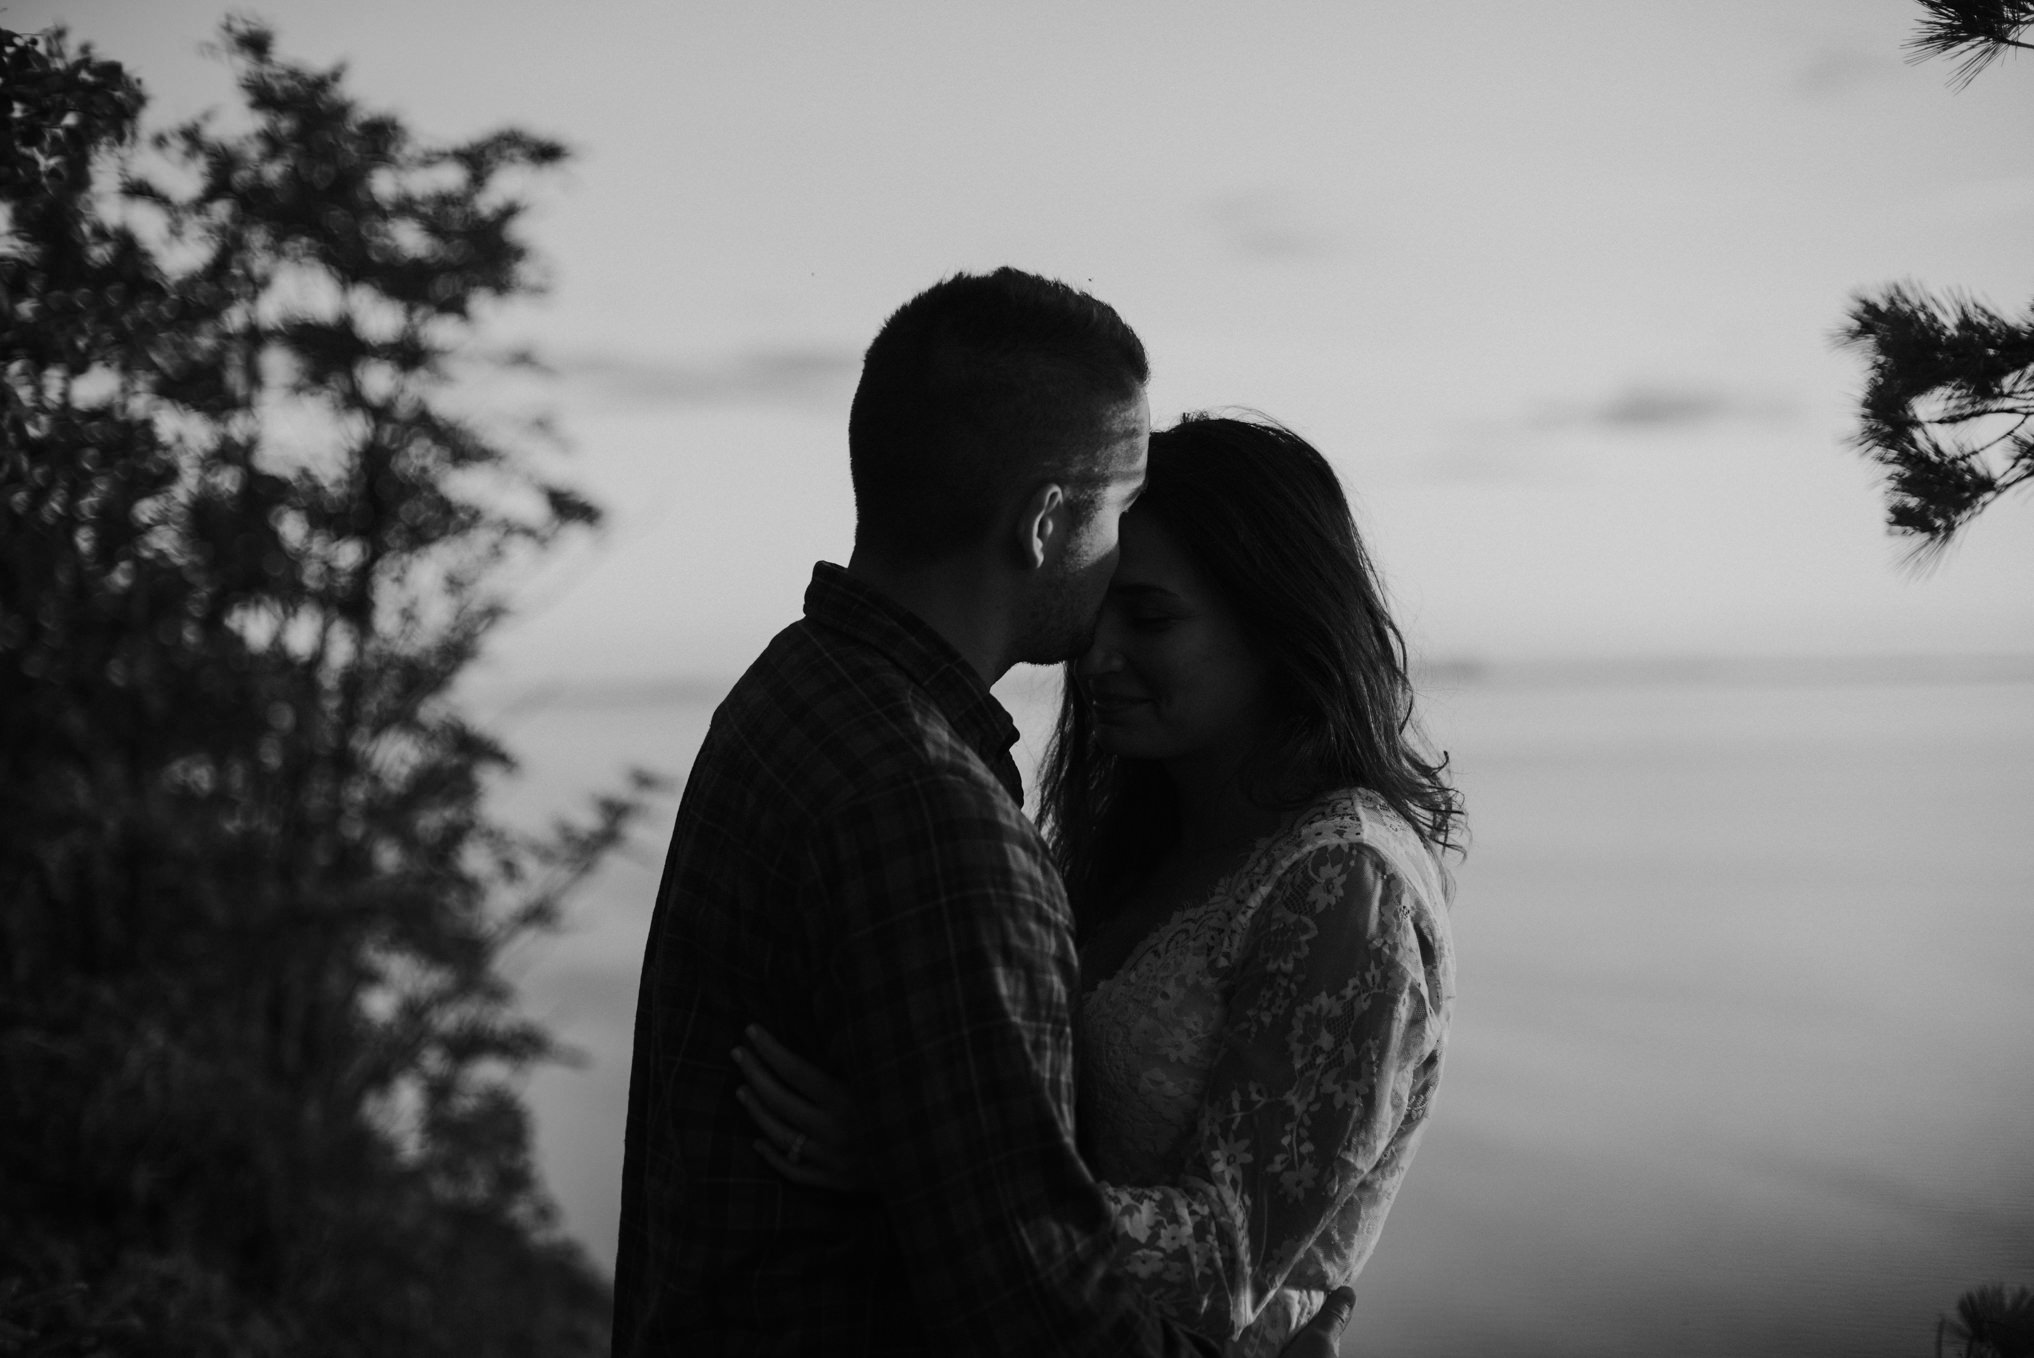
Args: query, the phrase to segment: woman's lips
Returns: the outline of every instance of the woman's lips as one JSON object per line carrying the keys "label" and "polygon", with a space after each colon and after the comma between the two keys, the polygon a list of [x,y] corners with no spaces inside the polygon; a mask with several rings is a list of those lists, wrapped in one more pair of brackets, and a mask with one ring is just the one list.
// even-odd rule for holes
{"label": "woman's lips", "polygon": [[1131,709],[1145,705],[1149,700],[1134,695],[1090,692],[1088,699],[1090,706],[1097,718],[1105,721],[1119,718]]}

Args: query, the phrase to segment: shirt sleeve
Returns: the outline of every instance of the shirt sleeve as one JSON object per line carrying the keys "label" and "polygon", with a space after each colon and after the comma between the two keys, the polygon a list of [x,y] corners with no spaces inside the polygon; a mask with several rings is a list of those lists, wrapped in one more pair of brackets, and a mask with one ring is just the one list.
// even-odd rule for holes
{"label": "shirt sleeve", "polygon": [[815,1010],[829,1029],[829,1056],[862,1099],[885,1207],[902,1249],[918,1317],[936,1352],[960,1355],[1180,1355],[1218,1351],[1206,1340],[1165,1321],[1128,1280],[1110,1269],[1119,1245],[1105,1202],[1074,1147],[1071,1005],[1077,975],[1068,907],[1034,830],[1000,791],[954,775],[923,778],[873,791],[817,827],[814,871],[828,898],[827,956]]}
{"label": "shirt sleeve", "polygon": [[[1104,1186],[1112,1212],[1131,1245],[1125,1265],[1170,1316],[1228,1340],[1248,1326],[1327,1224],[1345,1212],[1404,1121],[1420,1067],[1435,1051],[1438,1033],[1420,945],[1399,878],[1363,845],[1341,841],[1310,849],[1282,874],[1250,925],[1217,1056],[1209,1072],[1197,1126],[1177,1182],[1162,1186]],[[1382,1223],[1355,1223],[1358,1234]]]}

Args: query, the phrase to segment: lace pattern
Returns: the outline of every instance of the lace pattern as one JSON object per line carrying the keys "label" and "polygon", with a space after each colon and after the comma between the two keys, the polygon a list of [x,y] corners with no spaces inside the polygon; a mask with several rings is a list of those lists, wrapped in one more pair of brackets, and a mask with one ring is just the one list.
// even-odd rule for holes
{"label": "lace pattern", "polygon": [[1352,788],[1320,799],[1201,900],[1187,902],[1081,1002],[1078,1025],[1082,1123],[1119,1228],[1131,1244],[1124,1266],[1179,1320],[1228,1341],[1232,1354],[1273,1354],[1317,1310],[1327,1289],[1352,1279],[1366,1260],[1417,1144],[1438,1079],[1453,994],[1453,957],[1445,911],[1453,886],[1415,832],[1374,793]]}

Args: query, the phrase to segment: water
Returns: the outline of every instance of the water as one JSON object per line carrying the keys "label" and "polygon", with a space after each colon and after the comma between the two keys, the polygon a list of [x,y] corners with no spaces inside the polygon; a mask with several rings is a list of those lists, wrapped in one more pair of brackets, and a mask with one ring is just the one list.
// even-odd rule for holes
{"label": "water", "polygon": [[[1804,670],[1678,681],[1671,673],[1518,677],[1437,685],[1427,709],[1469,800],[1474,838],[1455,907],[1461,994],[1443,1091],[1428,1137],[1360,1288],[1349,1353],[1584,1355],[1926,1354],[1958,1292],[1986,1279],[2034,1285],[2034,682],[2010,667],[1962,679]],[[523,992],[590,1060],[532,1083],[543,1164],[571,1229],[610,1260],[636,975],[671,804],[635,861],[615,864],[581,900],[569,936],[531,949]],[[631,761],[683,773],[711,708],[699,693],[637,693],[607,705],[552,705],[504,723],[530,774],[506,803],[514,815],[554,810]],[[1002,689],[1034,744],[1049,697],[1036,675],[1017,675]]]}

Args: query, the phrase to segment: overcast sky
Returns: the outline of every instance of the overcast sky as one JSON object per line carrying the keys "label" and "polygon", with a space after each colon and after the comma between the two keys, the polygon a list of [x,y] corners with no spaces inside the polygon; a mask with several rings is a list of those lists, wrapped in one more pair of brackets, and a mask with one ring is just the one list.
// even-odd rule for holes
{"label": "overcast sky", "polygon": [[[729,674],[793,615],[813,559],[845,560],[851,534],[844,424],[860,350],[891,308],[947,272],[1013,263],[1091,288],[1139,329],[1154,359],[1154,417],[1227,404],[1262,408],[1314,439],[1344,473],[1416,645],[1434,656],[2028,652],[2034,644],[2034,500],[1998,505],[1931,576],[1903,574],[1865,464],[1843,446],[1860,368],[1830,342],[1853,290],[1899,279],[1963,288],[2017,311],[2034,292],[2034,62],[2006,60],[1958,94],[1943,63],[1905,64],[1914,0],[1492,3],[596,3],[275,0],[260,7],[290,57],[348,64],[357,93],[448,139],[515,122],[570,143],[574,165],[539,188],[530,229],[555,285],[546,301],[501,318],[502,332],[535,340],[560,372],[546,394],[576,449],[573,474],[613,511],[607,535],[537,581],[492,665],[508,678]],[[0,25],[32,29],[59,19],[143,76],[157,125],[230,100],[225,68],[198,53],[224,9],[195,0],[0,0]]]}

